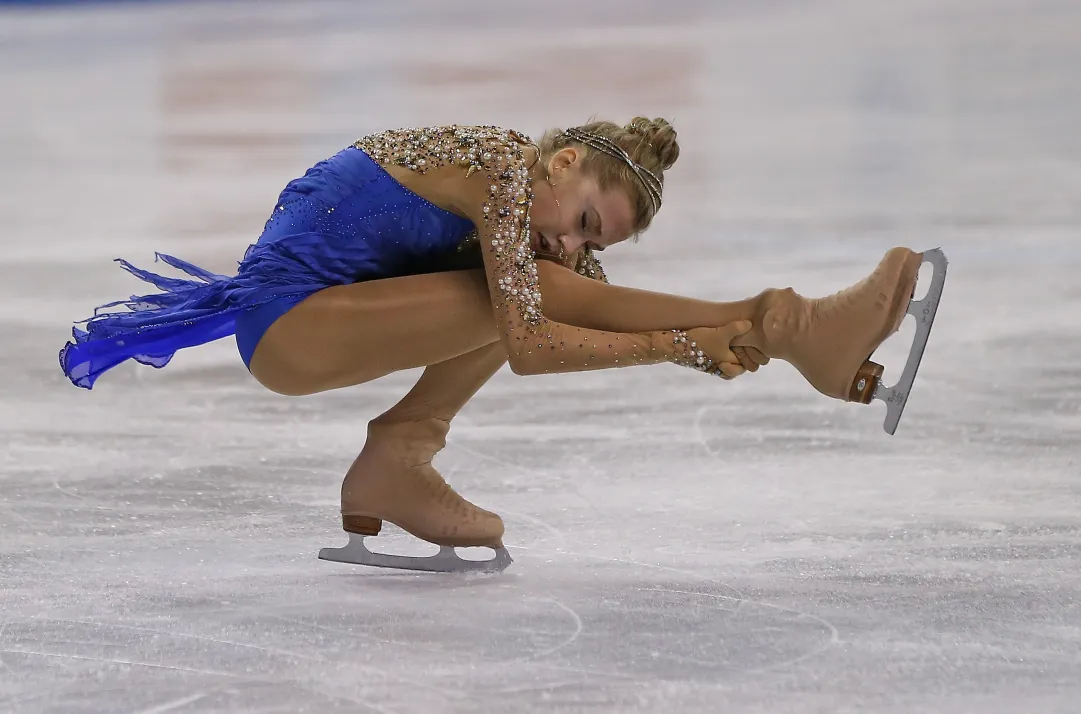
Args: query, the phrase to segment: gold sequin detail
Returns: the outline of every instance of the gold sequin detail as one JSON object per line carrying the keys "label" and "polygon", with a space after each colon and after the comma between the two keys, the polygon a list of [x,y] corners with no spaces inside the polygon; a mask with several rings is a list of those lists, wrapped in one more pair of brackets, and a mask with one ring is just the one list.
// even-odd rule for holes
{"label": "gold sequin detail", "polygon": [[575,267],[575,271],[582,275],[601,282],[608,283],[608,279],[602,267],[598,258],[596,258],[592,250],[587,247],[578,255]]}

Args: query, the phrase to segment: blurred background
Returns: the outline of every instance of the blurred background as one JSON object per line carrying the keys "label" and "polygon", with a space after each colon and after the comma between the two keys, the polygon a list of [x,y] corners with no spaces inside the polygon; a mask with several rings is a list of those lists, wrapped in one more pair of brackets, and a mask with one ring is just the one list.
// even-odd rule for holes
{"label": "blurred background", "polygon": [[[482,0],[174,2],[0,2],[0,687],[0,712],[344,711],[704,711],[1075,712],[1081,671],[1079,467],[1081,446],[1081,4],[1073,0],[656,0],[514,2]],[[505,516],[515,566],[499,579],[456,580],[352,570],[315,561],[317,548],[337,544],[337,484],[362,442],[365,423],[406,391],[417,373],[299,401],[266,394],[246,374],[230,340],[180,354],[166,371],[125,364],[87,393],[69,386],[55,360],[73,321],[142,287],[110,261],[117,256],[149,268],[157,250],[230,274],[289,180],[364,134],[398,126],[493,123],[538,136],[545,128],[642,115],[671,120],[683,151],[667,178],[665,207],[643,240],[604,252],[612,282],[718,300],[742,298],[774,285],[822,296],[861,279],[891,245],[944,249],[952,264],[936,328],[898,436],[882,434],[880,405],[862,409],[820,398],[784,363],[721,386],[667,367],[528,379],[501,372],[461,415],[437,464],[458,491]],[[909,325],[883,349],[887,381],[900,370],[912,332]]]}

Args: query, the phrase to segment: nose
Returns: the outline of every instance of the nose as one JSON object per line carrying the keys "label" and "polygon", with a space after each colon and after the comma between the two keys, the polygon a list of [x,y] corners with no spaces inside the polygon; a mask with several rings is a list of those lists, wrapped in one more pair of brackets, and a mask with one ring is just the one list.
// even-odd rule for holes
{"label": "nose", "polygon": [[563,248],[564,253],[568,255],[572,254],[579,250],[586,242],[585,238],[578,236],[564,234],[559,236],[558,240]]}

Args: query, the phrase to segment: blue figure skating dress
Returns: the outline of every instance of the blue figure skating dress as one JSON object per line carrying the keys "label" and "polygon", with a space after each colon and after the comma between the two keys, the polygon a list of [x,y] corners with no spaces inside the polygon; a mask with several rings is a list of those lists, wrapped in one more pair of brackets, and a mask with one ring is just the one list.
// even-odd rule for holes
{"label": "blue figure skating dress", "polygon": [[[90,389],[102,373],[129,359],[160,368],[167,364],[176,351],[236,334],[242,359],[247,365],[262,333],[283,313],[315,292],[337,285],[457,267],[474,267],[460,250],[474,230],[472,222],[440,208],[405,188],[362,150],[352,146],[315,166],[284,189],[257,243],[248,247],[235,276],[216,275],[172,256],[158,254],[158,259],[195,279],[170,278],[142,270],[120,259],[123,268],[162,291],[101,306],[82,328],[74,327],[73,338],[60,352],[61,367],[75,385]],[[478,252],[474,266],[482,266]]]}

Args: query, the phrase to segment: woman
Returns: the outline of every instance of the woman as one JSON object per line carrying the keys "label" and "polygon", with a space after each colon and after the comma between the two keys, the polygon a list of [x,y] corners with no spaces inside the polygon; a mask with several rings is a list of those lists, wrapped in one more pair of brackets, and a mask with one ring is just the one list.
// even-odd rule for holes
{"label": "woman", "polygon": [[460,498],[431,466],[456,413],[506,361],[516,374],[567,372],[670,362],[729,379],[778,357],[792,362],[818,391],[837,398],[862,401],[882,370],[866,359],[900,324],[916,281],[921,257],[906,249],[893,249],[866,281],[829,299],[807,300],[788,290],[770,290],[738,303],[714,303],[608,285],[595,254],[646,229],[662,204],[663,174],[679,157],[676,133],[665,120],[637,118],[623,128],[607,121],[547,133],[538,144],[515,132],[493,127],[437,127],[386,132],[363,138],[286,186],[258,242],[248,249],[235,277],[215,275],[166,255],[160,258],[200,281],[169,279],[121,264],[165,292],[122,301],[130,313],[97,313],[61,352],[61,366],[76,385],[90,388],[101,373],[129,358],[161,368],[176,350],[233,334],[250,373],[266,388],[284,395],[304,395],[363,383],[403,369],[426,367],[420,379],[400,402],[370,423],[365,446],[346,475],[342,489],[342,523],[357,543],[346,559],[398,567],[455,568],[442,558],[437,565],[369,557],[362,536],[377,534],[384,519],[447,551],[454,546],[490,546],[504,556],[501,518]]}

